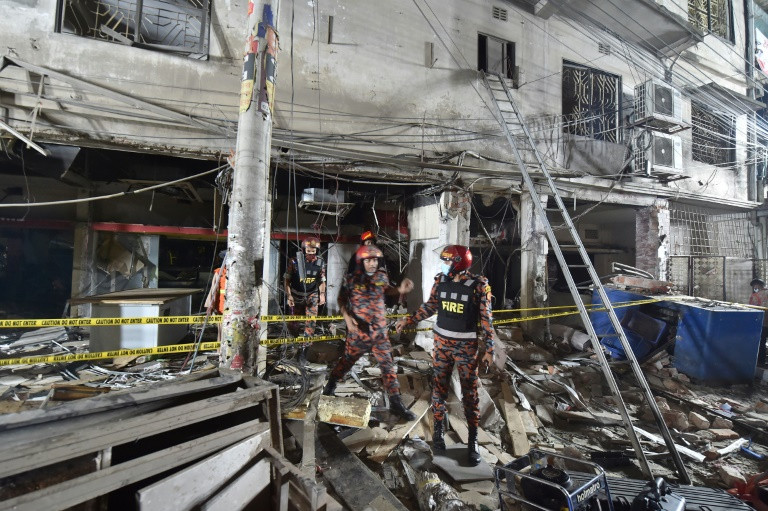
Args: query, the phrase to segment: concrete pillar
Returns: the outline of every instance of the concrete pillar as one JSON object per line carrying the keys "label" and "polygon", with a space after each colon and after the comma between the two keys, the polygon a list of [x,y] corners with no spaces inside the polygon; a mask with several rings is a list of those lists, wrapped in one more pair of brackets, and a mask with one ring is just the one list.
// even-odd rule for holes
{"label": "concrete pillar", "polygon": [[264,280],[266,268],[265,258],[270,246],[271,204],[269,174],[276,66],[279,0],[261,0],[248,3],[248,17],[240,96],[240,107],[228,228],[228,274],[226,295],[227,307],[223,315],[221,367],[253,374],[263,367],[257,360],[265,352],[260,348],[260,340],[265,337],[266,325],[259,321],[268,292]]}
{"label": "concrete pillar", "polygon": [[327,280],[326,297],[326,301],[328,312],[333,315],[338,314],[339,310],[338,301],[338,296],[343,279],[347,271],[349,261],[354,255],[358,245],[354,244],[329,243],[326,257],[327,269],[326,282]]}
{"label": "concrete pillar", "polygon": [[[90,230],[89,225],[92,210],[90,201],[76,204],[76,218],[77,222],[74,231],[73,265],[71,291],[71,298],[78,298],[95,294],[95,250],[97,233]],[[91,317],[91,304],[83,304],[72,307],[70,317]],[[90,196],[89,190],[81,189],[78,193],[78,198],[86,198]]]}
{"label": "concrete pillar", "polygon": [[641,208],[636,212],[636,257],[635,266],[654,275],[658,280],[665,280],[667,276],[668,262],[670,254],[670,214],[668,202],[664,200],[656,200],[653,206]]}
{"label": "concrete pillar", "polygon": [[[525,309],[530,308],[540,308],[546,306],[548,299],[547,274],[547,256],[549,247],[544,224],[535,213],[533,198],[530,193],[524,191],[521,195],[520,202],[521,272],[521,284],[520,307]],[[543,325],[540,321],[521,323],[524,333],[535,338]],[[546,208],[547,196],[541,196],[542,206]],[[530,315],[538,314],[542,311],[533,311]]]}
{"label": "concrete pillar", "polygon": [[[407,297],[409,310],[413,311],[427,299],[434,283],[434,276],[439,272],[439,249],[448,244],[469,245],[469,229],[471,214],[471,196],[463,192],[444,192],[437,201],[430,197],[421,198],[408,213],[408,222],[410,233],[410,262],[405,276],[414,281],[414,289]],[[415,342],[429,352],[431,348],[431,333],[419,333]],[[425,322],[421,327],[431,326],[431,322]]]}

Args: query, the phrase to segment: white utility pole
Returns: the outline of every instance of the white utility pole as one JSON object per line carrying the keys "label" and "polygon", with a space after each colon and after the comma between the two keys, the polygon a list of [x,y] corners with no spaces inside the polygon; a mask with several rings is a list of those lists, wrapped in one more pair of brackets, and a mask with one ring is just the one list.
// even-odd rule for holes
{"label": "white utility pole", "polygon": [[250,0],[248,4],[248,17],[241,89],[236,151],[233,161],[234,170],[233,187],[229,208],[226,304],[224,315],[220,367],[252,373],[256,372],[258,347],[261,329],[266,326],[259,323],[262,303],[268,292],[263,281],[265,253],[270,242],[271,207],[269,197],[269,172],[272,126],[272,111],[274,104],[279,0]]}

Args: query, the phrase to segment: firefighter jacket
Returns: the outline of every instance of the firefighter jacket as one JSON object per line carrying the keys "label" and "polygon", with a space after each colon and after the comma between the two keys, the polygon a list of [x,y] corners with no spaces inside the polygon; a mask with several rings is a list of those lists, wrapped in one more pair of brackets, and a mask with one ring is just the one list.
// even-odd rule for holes
{"label": "firefighter jacket", "polygon": [[326,267],[325,262],[322,257],[317,257],[312,261],[304,260],[305,276],[300,275],[299,266],[295,257],[290,259],[286,269],[285,278],[290,279],[291,291],[298,296],[305,297],[318,292],[318,287],[320,283],[325,282],[326,276]]}
{"label": "firefighter jacket", "polygon": [[486,277],[464,272],[459,275],[458,283],[441,273],[437,274],[428,300],[410,317],[406,321],[405,326],[409,327],[437,313],[437,320],[433,329],[435,333],[447,339],[464,340],[474,340],[482,338],[486,346],[486,352],[493,353],[493,339],[491,291]]}

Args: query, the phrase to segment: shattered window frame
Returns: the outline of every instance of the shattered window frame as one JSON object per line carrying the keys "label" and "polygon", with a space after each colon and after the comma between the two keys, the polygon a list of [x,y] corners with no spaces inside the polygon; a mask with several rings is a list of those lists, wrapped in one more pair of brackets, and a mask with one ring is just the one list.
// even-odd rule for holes
{"label": "shattered window frame", "polygon": [[[490,35],[482,33],[478,33],[478,70],[485,72],[501,74],[510,80],[515,80],[515,68],[516,64],[515,59],[515,43]],[[492,44],[499,45],[501,50],[501,57],[498,63],[489,64],[490,49]]]}
{"label": "shattered window frame", "polygon": [[688,19],[691,24],[700,29],[711,33],[734,44],[734,39],[732,23],[732,11],[731,0],[688,0]]}
{"label": "shattered window frame", "polygon": [[712,165],[736,165],[735,117],[716,113],[711,111],[698,102],[691,101],[692,147],[692,157],[694,161]]}
{"label": "shattered window frame", "polygon": [[55,32],[130,46],[182,55],[197,60],[208,60],[211,0],[58,0],[55,25]]}
{"label": "shattered window frame", "polygon": [[623,139],[621,94],[622,80],[620,76],[564,60],[562,78],[562,100],[563,132],[614,143],[621,143]]}

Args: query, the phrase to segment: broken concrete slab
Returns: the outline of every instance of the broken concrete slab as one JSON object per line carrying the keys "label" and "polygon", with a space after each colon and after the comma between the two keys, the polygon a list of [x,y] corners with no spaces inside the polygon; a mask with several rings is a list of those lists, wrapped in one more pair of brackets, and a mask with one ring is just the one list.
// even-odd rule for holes
{"label": "broken concrete slab", "polygon": [[450,446],[442,453],[433,453],[433,465],[441,469],[456,483],[460,483],[484,480],[491,480],[494,478],[493,471],[487,463],[482,461],[476,466],[471,466],[468,461],[467,446],[458,444],[460,445]]}
{"label": "broken concrete slab", "polygon": [[723,465],[718,468],[718,473],[725,484],[730,488],[735,487],[738,483],[742,484],[746,484],[746,479],[737,468],[729,465]]}
{"label": "broken concrete slab", "polygon": [[487,495],[493,492],[495,488],[495,482],[490,480],[484,480],[482,481],[476,481],[467,483],[463,483],[459,485],[460,491],[475,491],[479,493]]}
{"label": "broken concrete slab", "polygon": [[470,505],[475,509],[493,509],[498,507],[498,500],[488,495],[482,494],[476,491],[466,491],[458,494],[459,499],[466,504]]}
{"label": "broken concrete slab", "polygon": [[730,440],[739,438],[739,434],[732,430],[728,429],[710,429],[709,431],[715,435],[716,440]]}
{"label": "broken concrete slab", "polygon": [[703,416],[691,410],[688,415],[688,419],[690,424],[697,430],[705,430],[710,428],[710,422]]}

